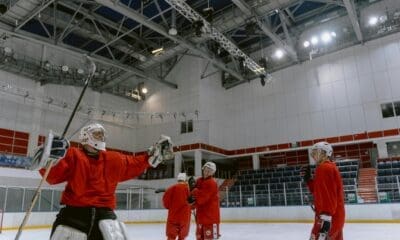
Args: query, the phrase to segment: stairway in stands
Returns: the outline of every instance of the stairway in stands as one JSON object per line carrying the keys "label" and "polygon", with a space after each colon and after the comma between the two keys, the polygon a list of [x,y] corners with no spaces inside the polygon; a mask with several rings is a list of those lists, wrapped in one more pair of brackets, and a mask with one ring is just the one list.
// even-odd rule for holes
{"label": "stairway in stands", "polygon": [[358,188],[358,192],[359,196],[363,199],[365,203],[374,203],[378,202],[376,190],[376,181],[375,181],[377,174],[377,170],[374,168],[361,168],[359,169]]}

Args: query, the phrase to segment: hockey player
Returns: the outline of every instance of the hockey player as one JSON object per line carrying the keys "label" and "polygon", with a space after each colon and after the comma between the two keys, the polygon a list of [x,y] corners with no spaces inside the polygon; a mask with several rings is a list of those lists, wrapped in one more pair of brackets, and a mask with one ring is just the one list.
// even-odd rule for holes
{"label": "hockey player", "polygon": [[311,149],[311,157],[316,161],[315,177],[312,178],[310,166],[308,166],[302,169],[303,178],[314,198],[315,216],[314,225],[311,234],[310,240],[343,240],[343,230],[345,218],[344,197],[342,179],[339,171],[335,163],[330,160],[333,152],[332,146],[326,142],[317,142]]}
{"label": "hockey player", "polygon": [[214,240],[218,239],[220,235],[219,232],[220,217],[219,194],[218,186],[216,181],[213,177],[216,171],[216,167],[215,163],[211,162],[206,162],[202,168],[202,177],[197,180],[194,188],[191,192],[191,194],[188,199],[189,204],[194,204],[196,212],[196,240]]}
{"label": "hockey player", "polygon": [[179,173],[177,178],[178,182],[167,189],[163,196],[163,201],[164,207],[168,209],[168,217],[167,221],[166,230],[167,240],[176,240],[177,237],[180,240],[184,240],[188,235],[190,226],[191,206],[188,204],[187,199],[190,193],[188,184],[186,181],[186,173]]}
{"label": "hockey player", "polygon": [[61,208],[52,227],[51,240],[64,240],[68,239],[81,240],[123,240],[127,239],[124,223],[119,222],[113,210],[116,206],[115,191],[118,183],[139,176],[149,167],[155,167],[164,160],[173,156],[171,139],[164,136],[153,146],[148,150],[148,154],[141,156],[132,156],[106,150],[106,133],[102,125],[95,123],[82,128],[79,138],[83,148],[70,147],[66,139],[55,138],[52,143],[51,154],[49,160],[40,158],[44,148],[39,148],[34,157],[32,168],[40,168],[39,173],[44,174],[47,161],[55,161],[46,180],[50,184],[67,183],[60,202],[66,207]]}

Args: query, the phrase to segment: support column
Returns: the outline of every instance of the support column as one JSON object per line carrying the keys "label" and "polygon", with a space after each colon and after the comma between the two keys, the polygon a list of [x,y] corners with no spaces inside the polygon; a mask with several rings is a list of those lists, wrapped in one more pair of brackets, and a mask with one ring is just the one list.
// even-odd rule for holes
{"label": "support column", "polygon": [[379,158],[388,158],[387,144],[386,143],[387,140],[376,140],[373,142],[375,142],[377,146],[378,154]]}
{"label": "support column", "polygon": [[182,154],[180,152],[176,152],[178,153],[175,153],[174,162],[174,176],[176,179],[178,175],[181,171],[182,165]]}
{"label": "support column", "polygon": [[259,155],[257,154],[253,154],[252,156],[252,160],[253,170],[261,169],[260,168],[260,162]]}
{"label": "support column", "polygon": [[202,163],[202,154],[201,150],[195,150],[194,154],[195,156],[194,160],[195,164],[194,163],[195,167],[195,172],[194,170],[195,176],[201,176],[202,174],[202,169],[201,171]]}
{"label": "support column", "polygon": [[[31,126],[32,131],[31,129],[29,136],[28,149],[28,155],[33,154],[38,145],[38,138],[40,134],[41,122],[42,111],[41,107],[43,103],[41,97],[43,96],[44,92],[44,88],[42,87],[41,86],[39,82],[37,82],[35,88],[34,96],[35,100],[34,105]],[[48,130],[47,129],[45,133],[47,134]]]}

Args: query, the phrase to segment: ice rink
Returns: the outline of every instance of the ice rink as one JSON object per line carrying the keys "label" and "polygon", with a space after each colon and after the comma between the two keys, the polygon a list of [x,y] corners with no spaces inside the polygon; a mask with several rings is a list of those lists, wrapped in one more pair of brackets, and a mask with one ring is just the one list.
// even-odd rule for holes
{"label": "ice rink", "polygon": [[[311,224],[295,223],[223,223],[221,226],[221,239],[226,240],[262,240],[266,239],[271,240],[309,240],[309,232],[311,228]],[[400,235],[400,224],[358,224],[350,223],[345,225],[344,239],[349,240],[398,240]],[[165,239],[164,234],[164,224],[129,224],[127,226],[131,240],[160,240]],[[21,240],[47,240],[49,235],[49,229],[41,229],[39,230],[25,230],[22,235]],[[0,236],[0,240],[13,240],[16,234],[16,230],[4,231]],[[195,240],[194,233],[195,227],[192,223],[188,240]]]}

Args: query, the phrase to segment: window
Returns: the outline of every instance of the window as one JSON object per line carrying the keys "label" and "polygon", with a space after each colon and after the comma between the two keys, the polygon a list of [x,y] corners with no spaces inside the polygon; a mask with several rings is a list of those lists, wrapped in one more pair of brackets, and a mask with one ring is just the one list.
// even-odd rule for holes
{"label": "window", "polygon": [[388,142],[386,143],[387,147],[388,155],[390,157],[396,157],[400,156],[400,142],[396,141],[397,142]]}
{"label": "window", "polygon": [[[387,118],[396,116],[394,114],[393,103],[391,102],[389,103],[385,103],[381,104],[381,109],[383,118]],[[399,103],[400,105],[400,102]]]}
{"label": "window", "polygon": [[193,132],[193,120],[189,120],[181,122],[181,134]]}
{"label": "window", "polygon": [[400,116],[400,101],[397,101],[393,103],[394,105],[395,114],[396,116]]}

